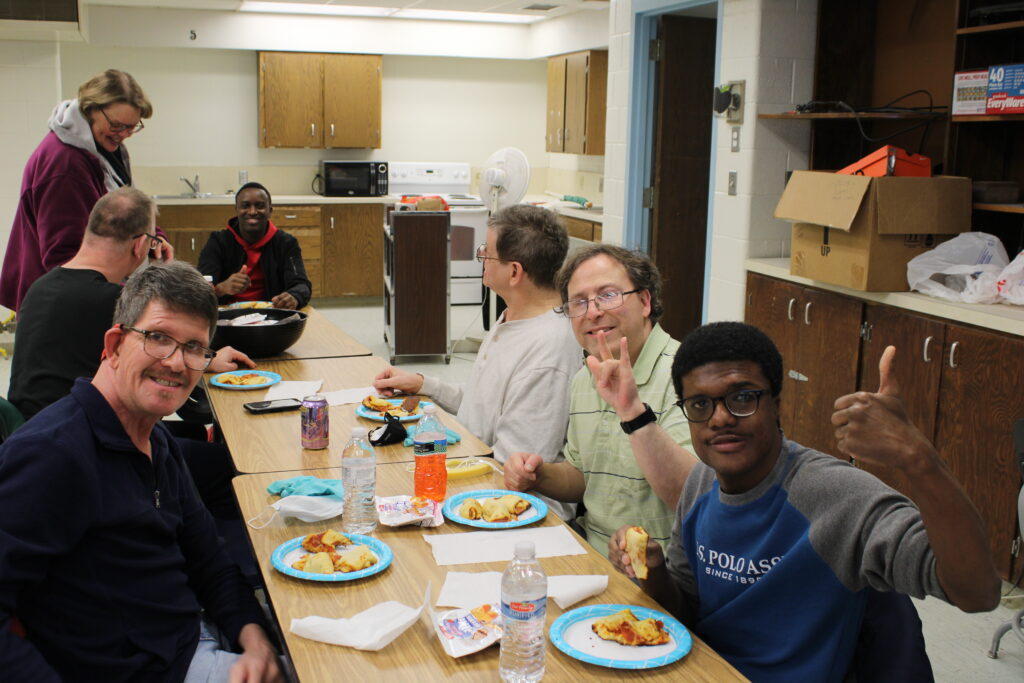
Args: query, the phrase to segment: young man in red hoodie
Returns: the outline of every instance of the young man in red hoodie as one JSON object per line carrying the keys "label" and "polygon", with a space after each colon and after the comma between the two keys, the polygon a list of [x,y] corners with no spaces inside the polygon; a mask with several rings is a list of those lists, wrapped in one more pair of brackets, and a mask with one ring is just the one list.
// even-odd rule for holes
{"label": "young man in red hoodie", "polygon": [[276,308],[297,309],[306,305],[311,297],[311,284],[306,274],[298,241],[291,235],[277,228],[270,219],[273,210],[270,192],[260,183],[251,182],[242,186],[236,194],[236,217],[229,220],[226,229],[212,235],[199,256],[198,269],[203,275],[212,276],[220,303],[231,303],[237,301],[271,301]]}

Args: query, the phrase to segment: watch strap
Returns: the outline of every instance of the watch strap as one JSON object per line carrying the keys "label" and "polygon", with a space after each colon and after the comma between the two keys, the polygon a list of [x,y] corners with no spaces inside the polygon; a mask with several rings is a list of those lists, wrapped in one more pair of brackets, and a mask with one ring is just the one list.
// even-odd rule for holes
{"label": "watch strap", "polygon": [[629,421],[620,422],[620,426],[626,434],[630,434],[648,424],[657,420],[657,417],[653,410],[648,404],[643,403],[645,410],[641,414]]}

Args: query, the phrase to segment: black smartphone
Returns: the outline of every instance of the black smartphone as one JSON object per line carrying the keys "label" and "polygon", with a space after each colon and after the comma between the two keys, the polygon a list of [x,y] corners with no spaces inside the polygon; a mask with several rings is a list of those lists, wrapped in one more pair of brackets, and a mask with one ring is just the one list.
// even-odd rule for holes
{"label": "black smartphone", "polygon": [[301,407],[301,401],[294,398],[287,398],[268,401],[262,401],[246,403],[242,405],[247,411],[256,414],[279,412],[293,410],[297,409]]}

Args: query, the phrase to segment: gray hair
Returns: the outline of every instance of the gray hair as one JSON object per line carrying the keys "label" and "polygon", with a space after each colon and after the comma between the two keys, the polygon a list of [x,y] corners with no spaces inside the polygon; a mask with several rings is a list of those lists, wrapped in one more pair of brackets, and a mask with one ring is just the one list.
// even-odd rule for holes
{"label": "gray hair", "polygon": [[662,285],[660,274],[650,257],[642,252],[628,249],[615,245],[607,244],[595,244],[574,252],[559,272],[557,278],[557,286],[563,302],[568,301],[568,288],[572,275],[584,262],[601,255],[605,255],[620,263],[624,268],[634,288],[648,290],[651,300],[651,307],[649,319],[653,325],[659,320],[663,312],[663,307],[660,296]]}
{"label": "gray hair", "polygon": [[128,242],[142,234],[148,234],[151,228],[155,211],[155,203],[151,198],[139,190],[129,186],[122,186],[105,195],[98,200],[90,213],[87,225],[87,232],[100,237],[108,237],[120,242]]}
{"label": "gray hair", "polygon": [[218,305],[214,289],[193,266],[181,261],[171,261],[167,263],[151,265],[133,274],[127,282],[117,302],[114,314],[114,324],[134,326],[152,301],[157,301],[171,310],[186,315],[203,319],[208,323],[212,340],[218,316]]}
{"label": "gray hair", "polygon": [[492,215],[488,222],[488,227],[496,231],[497,257],[505,261],[519,262],[534,284],[545,289],[554,289],[556,275],[564,260],[568,249],[568,233],[554,212],[532,205],[520,204],[507,207]]}

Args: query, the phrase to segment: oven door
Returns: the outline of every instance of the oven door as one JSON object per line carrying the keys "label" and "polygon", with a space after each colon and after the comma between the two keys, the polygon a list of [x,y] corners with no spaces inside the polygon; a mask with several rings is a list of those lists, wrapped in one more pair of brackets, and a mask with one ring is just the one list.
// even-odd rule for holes
{"label": "oven door", "polygon": [[450,212],[451,225],[450,240],[450,273],[453,278],[466,277],[482,277],[483,266],[475,257],[476,246],[486,243],[488,211],[485,207],[469,207],[465,208],[451,207]]}

